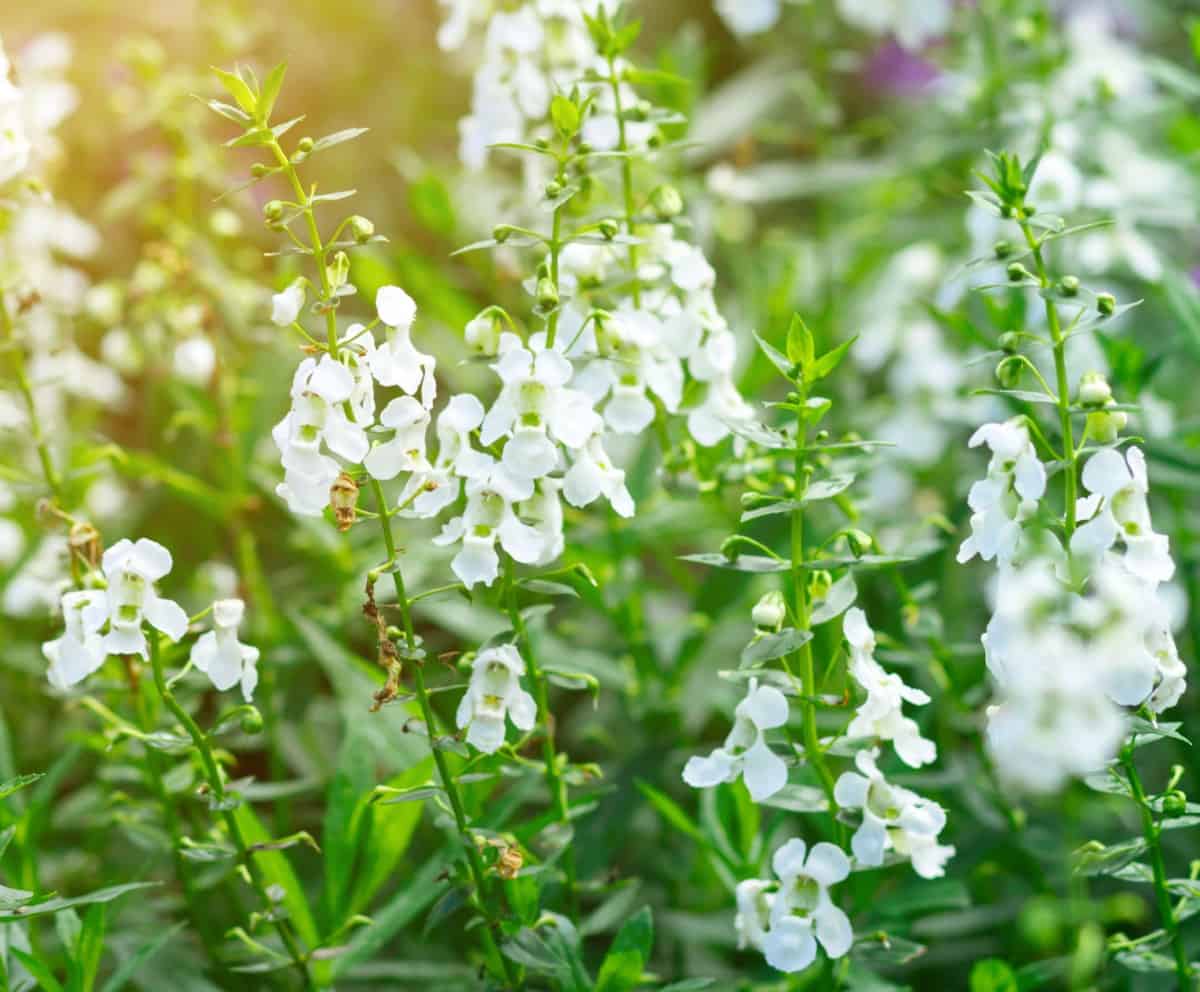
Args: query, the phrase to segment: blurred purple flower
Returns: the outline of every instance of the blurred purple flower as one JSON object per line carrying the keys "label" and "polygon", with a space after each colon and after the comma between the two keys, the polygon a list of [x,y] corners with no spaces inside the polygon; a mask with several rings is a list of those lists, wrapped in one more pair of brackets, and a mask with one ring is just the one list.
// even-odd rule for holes
{"label": "blurred purple flower", "polygon": [[864,66],[863,79],[869,89],[889,93],[896,96],[911,98],[918,95],[930,87],[941,75],[940,69],[917,53],[905,49],[892,39],[879,46]]}

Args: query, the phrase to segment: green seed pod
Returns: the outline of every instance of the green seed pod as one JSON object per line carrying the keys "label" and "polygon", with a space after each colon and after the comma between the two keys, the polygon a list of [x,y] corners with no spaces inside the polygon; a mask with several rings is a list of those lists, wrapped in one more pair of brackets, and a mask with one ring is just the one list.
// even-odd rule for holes
{"label": "green seed pod", "polygon": [[995,372],[997,380],[1004,389],[1013,389],[1019,385],[1024,365],[1024,361],[1015,356],[1010,356],[1003,359],[997,366]]}

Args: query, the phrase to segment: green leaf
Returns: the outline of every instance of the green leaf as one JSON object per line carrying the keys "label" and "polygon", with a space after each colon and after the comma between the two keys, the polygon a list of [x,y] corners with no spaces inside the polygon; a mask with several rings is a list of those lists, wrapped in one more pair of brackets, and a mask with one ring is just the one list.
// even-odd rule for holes
{"label": "green leaf", "polygon": [[216,67],[212,67],[214,72],[241,109],[253,117],[256,113],[257,99],[250,87],[239,75],[225,71]]}
{"label": "green leaf", "polygon": [[971,968],[969,983],[970,992],[1019,992],[1019,985],[1015,973],[1005,961],[995,958],[979,960]]}
{"label": "green leaf", "polygon": [[610,952],[631,950],[637,953],[643,962],[648,962],[652,954],[654,935],[652,912],[649,906],[645,906],[624,923],[611,945]]}
{"label": "green leaf", "polygon": [[551,120],[558,131],[564,138],[570,138],[578,132],[580,124],[580,111],[574,101],[562,94],[555,94],[552,100],[550,111]]}
{"label": "green leaf", "polygon": [[714,567],[744,572],[765,573],[784,572],[790,570],[792,564],[786,559],[771,558],[766,556],[741,554],[733,558],[718,552],[710,552],[679,556],[681,560]]}
{"label": "green leaf", "polygon": [[787,336],[786,352],[788,360],[794,365],[800,366],[807,378],[815,357],[815,343],[811,331],[799,314],[793,314]]}
{"label": "green leaf", "polygon": [[101,992],[120,992],[141,968],[179,933],[186,927],[186,923],[181,922],[144,942],[132,956],[121,964],[102,987]]}
{"label": "green leaf", "polygon": [[85,915],[81,932],[76,943],[76,960],[79,972],[79,992],[90,992],[94,987],[100,966],[104,948],[104,939],[107,921],[107,904],[99,903],[92,906]]}
{"label": "green leaf", "polygon": [[32,953],[26,952],[15,947],[10,947],[9,952],[21,962],[38,983],[43,992],[65,992],[64,987],[57,979],[46,963]]}
{"label": "green leaf", "polygon": [[636,786],[666,821],[682,833],[707,846],[708,841],[700,828],[683,810],[674,800],[641,779],[635,779]]}
{"label": "green leaf", "polygon": [[287,63],[279,63],[271,71],[264,82],[262,89],[259,95],[257,107],[258,118],[264,122],[269,120],[282,87],[287,68]]}
{"label": "green leaf", "polygon": [[811,640],[813,635],[810,631],[793,628],[786,628],[776,633],[759,634],[742,650],[740,667],[745,668],[758,666],[796,651]]}
{"label": "green leaf", "polygon": [[0,799],[4,799],[22,789],[36,782],[43,777],[43,773],[31,773],[12,778],[0,783]]}
{"label": "green leaf", "polygon": [[0,911],[0,923],[12,922],[55,913],[78,906],[109,902],[131,892],[157,886],[159,882],[135,882],[103,888],[82,896],[65,898],[61,897],[52,898],[42,902],[24,905],[8,911]]}
{"label": "green leaf", "polygon": [[753,334],[759,348],[772,364],[785,378],[792,379],[793,363],[782,353],[762,337],[755,330]]}
{"label": "green leaf", "polygon": [[827,352],[814,362],[808,376],[810,381],[817,381],[824,378],[837,368],[851,347],[857,339],[857,335],[851,338]]}
{"label": "green leaf", "polygon": [[369,128],[354,128],[344,129],[325,136],[316,140],[310,154],[318,152],[355,139],[367,132]]}

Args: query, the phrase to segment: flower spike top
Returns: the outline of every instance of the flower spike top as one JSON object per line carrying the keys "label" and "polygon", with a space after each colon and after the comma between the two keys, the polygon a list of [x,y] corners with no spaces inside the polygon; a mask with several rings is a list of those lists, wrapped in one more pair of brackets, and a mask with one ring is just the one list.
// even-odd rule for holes
{"label": "flower spike top", "polygon": [[258,682],[257,664],[260,652],[256,647],[243,644],[238,640],[238,628],[244,616],[245,606],[241,599],[224,599],[213,602],[212,613],[214,629],[200,636],[192,648],[190,660],[198,670],[208,675],[216,689],[224,691],[240,683],[245,702],[250,702]]}
{"label": "flower spike top", "polygon": [[752,679],[747,694],[737,707],[733,727],[722,746],[706,757],[694,756],[689,759],[683,771],[684,782],[696,788],[708,788],[724,782],[732,782],[741,774],[753,800],[758,803],[777,793],[787,783],[787,767],[783,760],[770,749],[765,740],[764,731],[785,725],[789,716],[786,697],[777,689],[770,686],[759,686],[756,679]]}

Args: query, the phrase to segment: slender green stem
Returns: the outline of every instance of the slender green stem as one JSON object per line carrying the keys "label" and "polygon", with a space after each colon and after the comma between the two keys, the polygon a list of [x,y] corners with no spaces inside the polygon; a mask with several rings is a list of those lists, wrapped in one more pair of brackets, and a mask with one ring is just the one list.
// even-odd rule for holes
{"label": "slender green stem", "polygon": [[[160,807],[163,821],[170,839],[172,860],[176,877],[182,889],[188,912],[209,957],[218,965],[223,967],[207,922],[210,917],[204,911],[190,871],[183,853],[183,833],[177,808],[165,785],[160,756],[149,744],[145,744],[143,765],[147,783]],[[125,670],[139,727],[146,734],[154,731],[154,724],[132,660],[126,656]]]}
{"label": "slender green stem", "polygon": [[[812,643],[810,639],[797,652],[801,675],[803,695],[803,743],[807,760],[816,773],[830,805],[830,814],[839,837],[843,830],[836,817],[838,807],[834,793],[834,779],[825,761],[819,740],[816,718],[816,699],[818,687],[815,676]],[[791,514],[791,581],[793,589],[793,607],[797,629],[810,630],[810,607],[807,596],[806,580],[802,566],[805,559],[803,498],[808,486],[810,470],[806,460],[798,449],[795,460],[794,477],[796,507]],[[801,387],[797,418],[797,446],[800,450],[807,446],[808,427],[802,411],[806,408],[807,390]]]}
{"label": "slender green stem", "polygon": [[[486,952],[500,962],[511,988],[524,988],[524,983],[513,962],[499,950],[503,937],[487,882],[486,869],[473,838],[458,784],[450,770],[444,752],[436,745],[437,725],[425,682],[423,664],[416,660],[412,666],[415,692],[428,733],[431,753],[451,809],[476,890],[477,907],[487,924],[482,931]],[[417,644],[409,599],[397,557],[397,549],[382,484],[372,478],[370,483],[378,509],[378,517],[387,553],[403,630],[410,656],[415,656]]]}
{"label": "slender green stem", "polygon": [[[506,555],[502,594],[514,631],[521,646],[521,653],[526,663],[543,731],[542,746],[546,782],[554,803],[556,814],[561,824],[570,833],[571,825],[567,786],[562,776],[556,749],[554,717],[549,707],[547,682],[538,662],[531,637],[519,607],[512,558]],[[562,858],[569,916],[574,920],[578,918],[578,902],[574,843],[567,842]]]}
{"label": "slender green stem", "polygon": [[1066,339],[1063,332],[1057,307],[1050,295],[1053,285],[1046,266],[1040,244],[1027,220],[1022,219],[1019,223],[1026,241],[1032,252],[1037,277],[1043,291],[1046,316],[1051,337],[1057,384],[1057,406],[1059,414],[1064,468],[1065,500],[1064,527],[1068,542],[1076,527],[1077,469],[1078,451],[1074,442],[1070,408],[1070,392],[1065,351]]}
{"label": "slender green stem", "polygon": [[[559,262],[562,246],[561,236],[563,203],[554,208],[552,218],[552,234],[549,244],[550,278],[554,286],[556,295],[560,294],[559,273],[560,267]],[[547,322],[546,348],[553,348],[555,341],[561,308],[561,303],[556,303],[554,307],[549,314]]]}
{"label": "slender green stem", "polygon": [[1134,758],[1134,743],[1132,737],[1122,750],[1121,759],[1129,780],[1133,797],[1138,806],[1143,834],[1150,856],[1154,887],[1162,925],[1170,939],[1174,956],[1179,989],[1183,992],[1192,989],[1192,970],[1186,953],[1167,882],[1167,877],[1161,843],[1161,827],[1156,823],[1137,770]]}
{"label": "slender green stem", "polygon": [[[618,131],[618,149],[622,154],[621,170],[626,234],[634,238],[634,227],[635,207],[632,165],[627,138],[620,83],[617,73],[615,56],[610,56],[608,61],[609,69],[609,81],[613,95]],[[638,277],[638,252],[637,245],[631,242],[628,247],[628,259],[632,277],[632,297],[635,308],[640,307],[641,286]]]}
{"label": "slender green stem", "polygon": [[275,917],[274,905],[267,891],[267,883],[246,842],[239,823],[232,809],[224,809],[226,796],[223,776],[207,736],[187,711],[180,704],[166,681],[157,634],[148,638],[150,645],[150,660],[156,688],[163,702],[192,739],[200,758],[203,771],[215,804],[221,808],[222,816],[241,863],[245,868],[252,885],[260,899],[264,911],[272,921],[294,965],[300,973],[305,988],[315,987],[307,965],[306,956],[287,921]]}
{"label": "slender green stem", "polygon": [[56,503],[63,504],[61,480],[55,468],[38,415],[35,399],[25,364],[24,352],[16,337],[14,322],[9,312],[4,295],[0,291],[0,328],[3,332],[3,340],[9,347],[16,383],[27,409],[30,422],[30,436],[37,451],[45,482]]}

